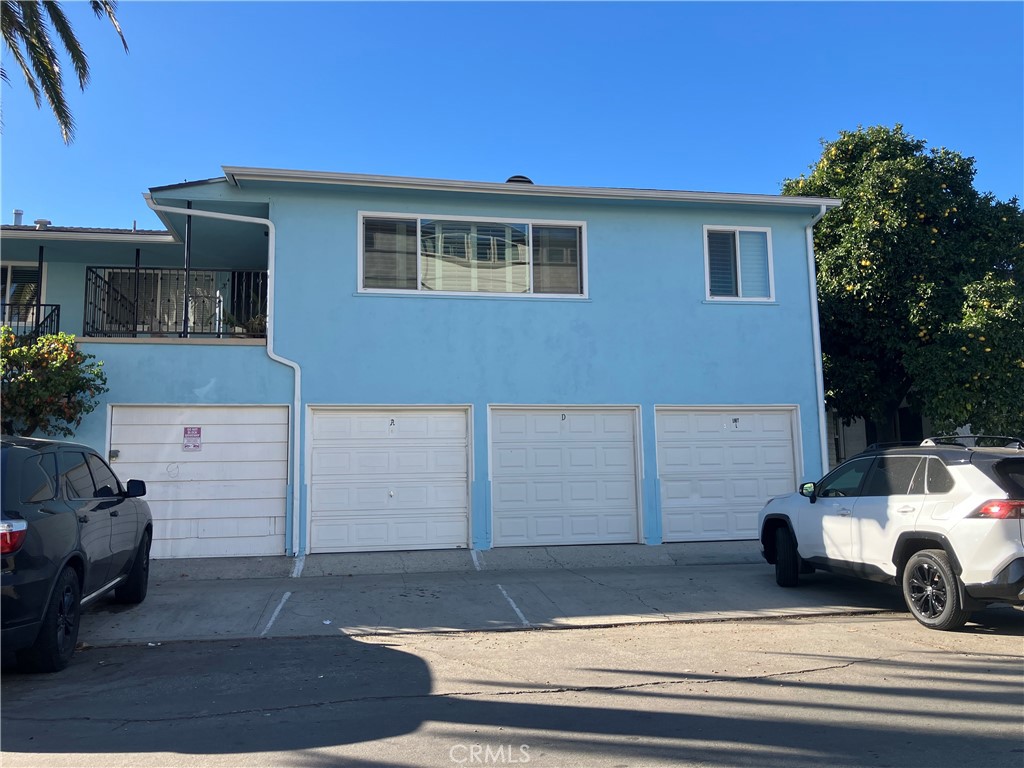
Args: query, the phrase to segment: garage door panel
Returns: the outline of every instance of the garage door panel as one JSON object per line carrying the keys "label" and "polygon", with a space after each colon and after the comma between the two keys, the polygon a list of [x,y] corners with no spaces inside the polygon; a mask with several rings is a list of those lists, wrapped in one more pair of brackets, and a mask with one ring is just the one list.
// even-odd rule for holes
{"label": "garage door panel", "polygon": [[[118,452],[114,467],[121,479],[144,479],[154,522],[153,557],[196,557],[274,555],[284,553],[289,444],[289,411],[287,406],[218,405],[214,406],[142,406],[114,405],[111,414],[111,450]],[[199,450],[184,450],[184,426],[201,428]]]}
{"label": "garage door panel", "polygon": [[635,411],[631,409],[566,408],[560,409],[492,411],[492,491],[493,541],[496,546],[634,542],[638,540],[638,504],[634,434]]}
{"label": "garage door panel", "polygon": [[468,545],[468,421],[466,411],[413,410],[409,409],[351,410],[318,408],[313,411],[310,502],[311,512],[311,552],[446,548]]}
{"label": "garage door panel", "polygon": [[177,445],[180,451],[184,435],[184,426],[201,426],[202,430],[201,438],[204,449],[213,444],[221,444],[289,442],[288,424],[212,424],[203,420],[203,414],[195,414],[187,425],[175,424],[151,425],[123,424],[118,427],[118,443],[128,446],[143,445],[158,443]]}
{"label": "garage door panel", "polygon": [[125,444],[112,437],[111,446],[119,452],[118,464],[126,463],[148,464],[162,470],[162,464],[213,463],[222,462],[230,464],[270,461],[279,463],[287,460],[288,445],[287,440],[269,443],[208,443],[205,439],[205,430],[200,451],[184,451],[182,445],[182,436],[178,435],[174,442],[161,444]]}
{"label": "garage door panel", "polygon": [[757,514],[769,497],[792,491],[795,486],[795,457],[792,427],[793,409],[780,408],[763,410],[659,408],[656,414],[658,442],[657,449],[664,541],[714,540],[757,537]]}
{"label": "garage door panel", "polygon": [[222,406],[115,406],[111,417],[113,425],[130,427],[141,426],[151,427],[173,425],[181,426],[208,425],[230,425],[251,426],[263,424],[288,425],[288,412],[286,408],[278,407],[233,405]]}
{"label": "garage door panel", "polygon": [[464,546],[468,536],[468,520],[464,515],[455,514],[421,519],[410,517],[390,517],[386,519],[368,516],[338,519],[314,519],[312,523],[314,545],[310,548],[314,552],[364,551],[380,550],[450,548]]}
{"label": "garage door panel", "polygon": [[506,442],[534,444],[551,441],[554,436],[558,436],[556,442],[593,442],[595,437],[599,435],[602,442],[624,441],[632,443],[634,436],[634,417],[632,412],[614,413],[581,413],[568,408],[564,411],[556,410],[524,413],[496,412],[492,415],[493,444],[498,445]]}
{"label": "garage door panel", "polygon": [[433,511],[465,506],[468,500],[465,483],[457,481],[424,483],[405,482],[384,485],[378,484],[343,484],[319,482],[312,487],[312,503],[319,514],[396,510],[404,507],[422,509],[424,514],[429,514]]}
{"label": "garage door panel", "polygon": [[[227,474],[226,467],[220,462],[173,461],[165,464],[162,469],[162,480],[173,480],[181,482],[212,481],[221,482],[226,475],[237,481],[248,480],[287,480],[287,463],[278,461],[229,462],[230,475]],[[152,473],[146,464],[124,461],[119,458],[111,464],[123,482],[130,478],[141,478]],[[147,489],[151,486],[147,480]]]}
{"label": "garage door panel", "polygon": [[164,524],[169,521],[180,520],[193,521],[207,519],[252,518],[267,518],[273,520],[278,518],[279,504],[278,500],[270,498],[247,498],[243,499],[223,499],[214,503],[202,499],[154,500],[150,506],[155,525],[154,538],[158,538],[162,533]]}
{"label": "garage door panel", "polygon": [[243,480],[219,481],[215,480],[180,482],[147,481],[146,502],[196,500],[209,502],[211,507],[219,507],[219,502],[209,500],[217,498],[218,493],[222,498],[229,498],[237,500],[248,499],[279,498],[286,493],[286,482],[279,479]]}
{"label": "garage door panel", "polygon": [[540,474],[557,474],[573,473],[604,474],[609,473],[634,475],[635,451],[631,443],[627,446],[615,444],[610,446],[600,445],[591,447],[569,446],[533,446],[510,448],[503,444],[493,446],[494,470],[497,476],[519,475],[530,477]]}
{"label": "garage door panel", "polygon": [[399,409],[374,413],[353,413],[331,412],[321,408],[314,416],[312,433],[313,439],[319,442],[342,441],[356,441],[360,446],[378,441],[401,440],[415,441],[445,439],[463,440],[466,434],[467,417],[465,412],[413,414]]}
{"label": "garage door panel", "polygon": [[617,481],[612,479],[597,478],[583,481],[564,479],[558,481],[496,480],[493,484],[495,501],[502,510],[524,510],[556,505],[568,509],[581,506],[592,507],[596,505],[611,509],[619,507],[636,508],[636,489],[633,479]]}
{"label": "garage door panel", "polygon": [[313,456],[312,471],[318,475],[349,475],[360,477],[379,474],[391,476],[409,474],[465,475],[468,464],[466,445],[461,446],[379,449],[336,447],[318,447]]}

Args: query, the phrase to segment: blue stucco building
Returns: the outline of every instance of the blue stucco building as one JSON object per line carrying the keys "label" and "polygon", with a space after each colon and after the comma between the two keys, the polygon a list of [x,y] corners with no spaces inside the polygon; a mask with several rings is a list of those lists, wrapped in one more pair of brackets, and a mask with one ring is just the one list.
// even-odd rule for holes
{"label": "blue stucco building", "polygon": [[59,326],[105,363],[110,389],[76,436],[105,452],[119,476],[146,479],[155,519],[154,557],[182,557],[600,543],[647,543],[756,538],[756,514],[766,499],[821,475],[827,463],[812,238],[813,225],[839,200],[765,195],[542,186],[520,177],[497,183],[229,167],[216,179],[152,188],[146,196],[166,232],[11,225],[2,228],[5,319],[32,328],[59,308]]}

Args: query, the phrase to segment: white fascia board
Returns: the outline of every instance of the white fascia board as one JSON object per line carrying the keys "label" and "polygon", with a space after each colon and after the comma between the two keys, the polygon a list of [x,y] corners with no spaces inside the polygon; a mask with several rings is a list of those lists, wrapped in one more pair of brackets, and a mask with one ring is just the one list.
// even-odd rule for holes
{"label": "white fascia board", "polygon": [[0,236],[5,239],[47,240],[58,241],[93,242],[127,243],[146,244],[176,244],[180,242],[172,232],[148,234],[138,233],[71,232],[64,232],[45,229],[41,230],[4,230]]}
{"label": "white fascia board", "polygon": [[771,205],[814,209],[839,207],[842,201],[838,198],[804,197],[777,195],[586,187],[548,186],[520,183],[481,182],[405,177],[222,166],[228,183],[239,187],[244,182],[305,183],[350,186],[361,186],[432,191],[489,193],[493,194],[623,200],[639,200],[749,205]]}

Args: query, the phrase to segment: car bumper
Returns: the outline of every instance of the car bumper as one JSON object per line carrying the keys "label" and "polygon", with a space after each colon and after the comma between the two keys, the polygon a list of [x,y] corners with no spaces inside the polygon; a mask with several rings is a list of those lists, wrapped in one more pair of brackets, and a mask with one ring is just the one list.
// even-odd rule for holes
{"label": "car bumper", "polygon": [[32,645],[36,639],[54,579],[51,568],[18,567],[23,563],[18,563],[15,558],[5,559],[4,569],[0,578],[0,615],[2,619],[1,635],[4,649],[17,650]]}
{"label": "car bumper", "polygon": [[1014,604],[1024,604],[1024,556],[1011,561],[992,581],[979,584],[965,584],[964,589],[970,597],[980,601],[989,602],[1004,602]]}

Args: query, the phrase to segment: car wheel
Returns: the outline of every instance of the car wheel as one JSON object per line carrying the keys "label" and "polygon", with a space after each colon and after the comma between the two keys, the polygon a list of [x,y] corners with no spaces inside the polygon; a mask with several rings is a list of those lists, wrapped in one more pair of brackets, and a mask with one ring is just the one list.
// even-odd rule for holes
{"label": "car wheel", "polygon": [[907,563],[903,573],[902,581],[904,597],[909,610],[920,623],[929,628],[940,630],[952,630],[963,626],[971,614],[962,607],[957,577],[950,566],[947,554],[941,550],[923,550],[914,554]]}
{"label": "car wheel", "polygon": [[775,568],[776,581],[779,586],[786,587],[792,587],[797,586],[799,580],[800,560],[797,550],[796,542],[790,530],[784,526],[779,526],[775,532],[776,557]]}
{"label": "car wheel", "polygon": [[22,666],[35,671],[46,672],[55,672],[63,669],[68,665],[76,647],[79,627],[81,592],[77,573],[72,567],[66,566],[59,575],[42,620],[39,634],[34,645],[17,656]]}
{"label": "car wheel", "polygon": [[131,569],[126,580],[115,589],[115,597],[120,603],[136,604],[141,603],[146,597],[148,590],[148,582],[150,563],[151,533],[147,530],[143,535]]}

